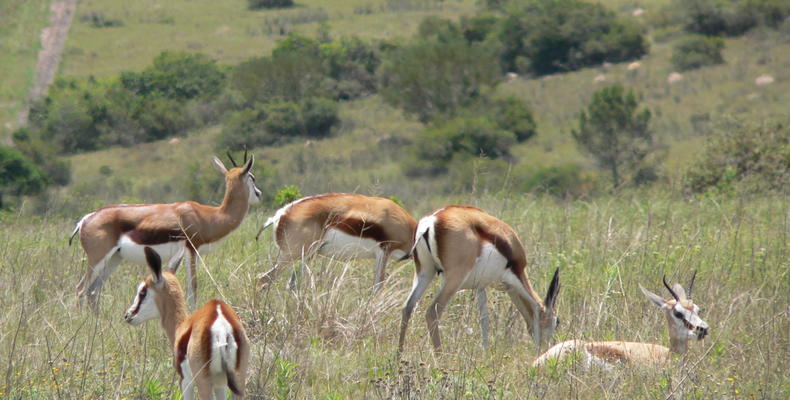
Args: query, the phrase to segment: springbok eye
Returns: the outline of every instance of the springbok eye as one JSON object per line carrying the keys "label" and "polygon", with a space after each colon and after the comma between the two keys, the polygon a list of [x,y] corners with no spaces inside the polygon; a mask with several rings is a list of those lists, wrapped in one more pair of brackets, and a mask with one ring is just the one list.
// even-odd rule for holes
{"label": "springbok eye", "polygon": [[144,286],[140,291],[139,296],[141,297],[139,298],[144,298],[147,294],[147,287]]}
{"label": "springbok eye", "polygon": [[678,311],[675,311],[674,314],[675,317],[679,319],[683,319],[683,317],[684,317],[682,313]]}

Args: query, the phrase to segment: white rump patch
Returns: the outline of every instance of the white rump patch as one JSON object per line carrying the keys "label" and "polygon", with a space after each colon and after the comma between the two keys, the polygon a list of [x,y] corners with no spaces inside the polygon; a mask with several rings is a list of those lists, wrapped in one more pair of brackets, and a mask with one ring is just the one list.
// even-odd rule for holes
{"label": "white rump patch", "polygon": [[222,366],[222,358],[224,358],[227,364],[231,369],[236,363],[236,358],[238,346],[234,339],[232,326],[223,314],[219,303],[217,306],[217,318],[211,326],[211,352],[210,371],[212,375],[221,375],[223,380],[227,378]]}

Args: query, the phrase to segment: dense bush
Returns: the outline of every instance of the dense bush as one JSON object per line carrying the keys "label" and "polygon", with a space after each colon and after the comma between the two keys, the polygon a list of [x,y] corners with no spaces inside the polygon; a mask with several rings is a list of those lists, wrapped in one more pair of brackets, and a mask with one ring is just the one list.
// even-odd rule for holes
{"label": "dense bush", "polygon": [[678,14],[683,20],[684,27],[687,31],[706,35],[723,35],[732,36],[739,35],[756,26],[763,25],[775,28],[780,26],[790,15],[790,3],[785,0],[748,0],[744,1],[732,0],[676,0],[676,7]]}
{"label": "dense bush", "polygon": [[15,149],[0,145],[0,210],[5,206],[3,198],[8,195],[19,196],[38,193],[46,187],[47,179],[44,172],[35,164]]}
{"label": "dense bush", "polygon": [[419,132],[411,150],[411,160],[403,164],[405,173],[410,176],[426,176],[435,175],[447,172],[447,166],[454,158],[483,156],[494,159],[510,157],[509,148],[516,143],[515,134],[499,128],[497,124],[485,118],[479,117],[466,118],[458,117]]}
{"label": "dense bush", "polygon": [[308,98],[300,102],[288,102],[260,103],[253,108],[241,110],[233,113],[226,119],[224,128],[217,141],[218,148],[240,150],[245,146],[256,147],[288,142],[294,137],[321,138],[328,136],[335,125],[339,122],[337,104],[331,100],[319,98]]}
{"label": "dense bush", "polygon": [[278,45],[273,51],[271,56],[253,59],[242,63],[235,69],[232,80],[234,85],[243,95],[248,103],[278,101],[297,101],[306,97],[319,96],[340,99],[347,99],[374,92],[376,88],[375,71],[379,63],[378,53],[371,45],[355,37],[341,39],[324,43],[314,39],[292,34]]}
{"label": "dense bush", "polygon": [[530,192],[547,193],[560,198],[573,197],[578,197],[588,193],[593,189],[594,184],[591,179],[583,175],[581,167],[575,164],[566,164],[566,165],[547,167],[541,168],[533,172],[527,173],[525,179],[520,182],[518,189],[525,192]]}
{"label": "dense bush", "polygon": [[507,70],[535,74],[539,75],[572,70],[605,62],[617,62],[640,57],[648,52],[648,44],[638,26],[628,21],[618,18],[616,14],[599,4],[588,3],[581,0],[554,0],[548,1],[531,0],[524,2],[513,2],[508,8],[507,15],[498,26],[496,37],[499,42],[502,61]]}
{"label": "dense bush", "polygon": [[651,113],[647,108],[639,109],[639,100],[632,90],[625,91],[619,84],[596,91],[588,108],[580,112],[578,129],[571,132],[581,150],[593,156],[601,168],[611,173],[613,186],[618,187],[623,181],[623,176],[626,172],[636,175],[639,170],[645,168],[644,162],[649,154],[655,150],[652,133],[649,128]]}
{"label": "dense bush", "polygon": [[727,121],[720,126],[706,147],[699,160],[687,170],[685,178],[685,187],[692,192],[703,192],[713,189],[723,191],[731,190],[735,186],[744,191],[751,192],[763,192],[767,189],[788,191],[790,187],[790,120],[772,121],[752,125],[737,121]]}
{"label": "dense bush", "polygon": [[501,129],[512,132],[515,136],[518,142],[523,142],[530,138],[536,134],[536,124],[530,107],[523,100],[510,96],[508,97],[496,98],[489,100],[485,100],[479,107],[483,114],[493,120]]}
{"label": "dense bush", "polygon": [[294,5],[294,0],[248,0],[248,7],[251,9],[262,9],[281,8],[290,7]]}
{"label": "dense bush", "polygon": [[218,94],[225,84],[225,76],[213,60],[203,54],[182,52],[166,52],[162,53],[154,59],[153,65],[140,72],[125,72],[121,74],[120,80],[124,88],[138,95],[149,97],[164,97],[177,100],[186,100],[201,97],[208,97]]}
{"label": "dense bush", "polygon": [[416,115],[423,121],[427,121],[439,114],[453,115],[459,110],[472,104],[477,101],[484,86],[491,85],[497,80],[499,68],[489,48],[478,44],[470,44],[460,37],[446,42],[433,39],[420,39],[388,53],[381,68],[382,93],[386,101]]}
{"label": "dense bush", "polygon": [[673,47],[672,62],[673,66],[679,71],[683,71],[695,69],[706,66],[721,64],[725,62],[721,53],[724,48],[724,43],[723,39],[715,37],[694,36],[681,41]]}

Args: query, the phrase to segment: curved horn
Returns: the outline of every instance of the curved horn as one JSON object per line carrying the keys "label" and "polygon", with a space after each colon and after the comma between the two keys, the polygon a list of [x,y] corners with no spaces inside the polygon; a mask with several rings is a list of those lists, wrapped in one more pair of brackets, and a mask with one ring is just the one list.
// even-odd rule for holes
{"label": "curved horn", "polygon": [[690,280],[686,290],[687,294],[687,298],[691,299],[692,290],[696,275],[697,271],[695,270]]}
{"label": "curved horn", "polygon": [[244,157],[243,164],[246,164],[248,157],[248,153],[246,143],[244,146]]}
{"label": "curved horn", "polygon": [[[234,167],[238,167],[237,163],[235,161],[232,156],[230,151],[228,150],[226,154]],[[246,153],[245,156],[246,158]]]}
{"label": "curved horn", "polygon": [[676,301],[680,301],[678,296],[672,289],[668,283],[667,283],[665,275],[663,276],[662,277],[663,283],[668,290]]}

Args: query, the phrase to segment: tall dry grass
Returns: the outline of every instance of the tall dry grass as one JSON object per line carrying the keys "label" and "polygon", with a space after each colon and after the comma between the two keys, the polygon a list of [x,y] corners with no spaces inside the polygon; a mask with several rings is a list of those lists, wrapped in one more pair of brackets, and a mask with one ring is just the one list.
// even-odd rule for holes
{"label": "tall dry grass", "polygon": [[[528,248],[530,278],[538,291],[544,293],[554,267],[562,267],[558,314],[562,321],[554,340],[574,338],[640,340],[668,344],[664,318],[640,292],[637,283],[661,294],[661,275],[685,283],[693,270],[699,271],[693,295],[712,331],[708,339],[692,343],[688,355],[675,358],[668,369],[651,371],[627,366],[609,371],[584,369],[581,364],[560,364],[540,371],[529,368],[537,352],[520,316],[503,293],[490,292],[492,347],[486,352],[482,348],[473,293],[461,292],[452,301],[441,321],[446,354],[436,357],[431,351],[423,314],[438,284],[424,297],[411,324],[402,361],[395,360],[400,309],[411,285],[412,262],[391,266],[383,291],[372,296],[373,261],[318,258],[306,263],[295,290],[287,289],[289,270],[269,289],[260,291],[255,288],[256,275],[269,269],[276,254],[269,231],[259,243],[253,239],[257,226],[270,211],[258,210],[213,253],[205,255],[199,271],[199,301],[219,297],[233,304],[246,324],[253,347],[248,390],[252,398],[356,399],[361,398],[700,398],[787,398],[790,393],[790,275],[789,208],[785,197],[680,200],[654,195],[650,197],[616,197],[561,203],[543,197],[452,199],[478,205],[512,225]],[[5,215],[0,231],[0,398],[178,398],[177,381],[167,343],[156,321],[135,328],[124,324],[122,317],[146,268],[125,262],[106,284],[97,316],[78,308],[74,288],[85,267],[81,248],[67,247],[66,238],[73,225],[63,218],[26,219]],[[442,204],[419,204],[420,213]]]}

